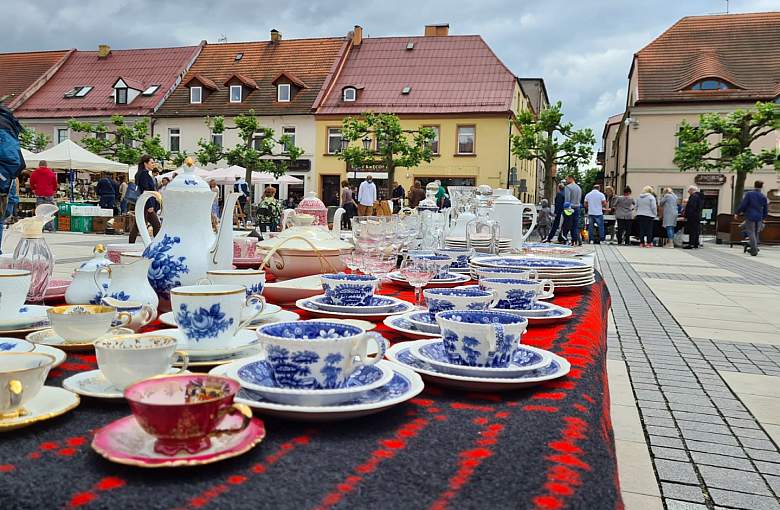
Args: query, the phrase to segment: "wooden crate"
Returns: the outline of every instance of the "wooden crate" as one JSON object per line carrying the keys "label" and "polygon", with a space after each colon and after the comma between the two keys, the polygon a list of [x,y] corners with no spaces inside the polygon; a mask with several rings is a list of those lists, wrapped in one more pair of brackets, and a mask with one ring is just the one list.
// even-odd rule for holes
{"label": "wooden crate", "polygon": [[108,217],[102,217],[96,216],[92,218],[92,231],[96,233],[101,233],[99,234],[105,233],[106,227],[108,221]]}
{"label": "wooden crate", "polygon": [[69,216],[59,216],[57,222],[58,220],[57,230],[60,231],[66,231],[64,232],[70,231],[71,225],[71,217]]}

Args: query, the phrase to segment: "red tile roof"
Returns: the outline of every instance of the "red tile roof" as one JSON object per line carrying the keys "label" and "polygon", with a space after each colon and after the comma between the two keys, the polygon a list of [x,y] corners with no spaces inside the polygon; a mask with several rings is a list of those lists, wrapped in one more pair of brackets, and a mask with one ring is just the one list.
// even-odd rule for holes
{"label": "red tile roof", "polygon": [[15,108],[15,103],[26,90],[31,87],[49,71],[57,66],[70,50],[58,50],[54,51],[29,52],[7,53],[0,53],[0,103]]}
{"label": "red tile roof", "polygon": [[210,90],[214,91],[218,90],[216,83],[212,80],[205,77],[198,73],[189,74],[187,78],[182,82],[181,86],[188,86],[191,82],[196,81],[206,88]]}
{"label": "red tile roof", "polygon": [[[261,115],[312,114],[312,105],[319,92],[320,88],[346,47],[346,38],[289,39],[276,42],[267,41],[212,44],[206,45],[182,83],[158,110],[157,115],[164,117],[217,115],[229,116],[245,113],[250,109]],[[186,82],[194,75],[199,75],[219,85],[237,72],[257,83],[258,89],[246,95],[241,103],[229,103],[229,88],[220,85],[199,104],[190,104]],[[283,73],[307,86],[295,93],[289,102],[276,102],[277,94],[273,80]],[[243,56],[236,61],[239,52]]]}
{"label": "red tile roof", "polygon": [[[401,114],[438,113],[467,113],[510,112],[516,83],[516,77],[498,58],[480,36],[414,37],[392,37],[364,38],[360,45],[352,48],[343,69],[317,109],[317,114],[355,114],[366,110],[389,111]],[[342,90],[349,86],[360,88],[356,102],[342,101]],[[412,88],[408,94],[401,94],[406,86]],[[413,43],[413,49],[407,49],[408,43]]]}
{"label": "red tile roof", "polygon": [[239,73],[235,73],[228,78],[224,81],[223,86],[228,86],[230,82],[234,79],[238,80],[242,84],[252,89],[257,89],[258,87],[257,83],[252,79],[245,76]]}
{"label": "red tile roof", "polygon": [[[54,118],[104,116],[116,114],[130,116],[151,114],[196,56],[200,46],[184,47],[147,49],[113,50],[106,58],[99,58],[97,51],[77,51],[72,54],[55,75],[14,113],[21,118]],[[148,96],[140,95],[127,105],[115,105],[112,95],[113,86],[120,77],[142,90],[152,85],[161,85],[154,94]],[[76,86],[90,86],[95,87],[82,98],[63,98],[66,92]]]}
{"label": "red tile roof", "polygon": [[[635,55],[633,72],[638,73],[638,103],[713,101],[744,101],[771,100],[777,96],[780,77],[780,12],[685,17],[680,20]],[[735,86],[733,89],[712,91],[686,90],[691,85],[705,78],[718,78]]]}

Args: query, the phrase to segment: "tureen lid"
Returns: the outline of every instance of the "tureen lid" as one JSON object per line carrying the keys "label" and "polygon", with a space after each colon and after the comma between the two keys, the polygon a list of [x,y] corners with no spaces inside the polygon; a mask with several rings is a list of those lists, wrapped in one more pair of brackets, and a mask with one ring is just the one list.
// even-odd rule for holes
{"label": "tureen lid", "polygon": [[257,248],[264,250],[270,250],[278,247],[282,250],[291,250],[312,252],[316,250],[328,251],[348,249],[352,248],[351,244],[339,239],[334,238],[330,231],[320,226],[312,225],[310,221],[306,221],[307,225],[303,225],[297,224],[282,231],[276,237],[262,241],[257,244]]}
{"label": "tureen lid", "polygon": [[328,211],[323,201],[318,198],[315,191],[309,191],[306,197],[302,199],[296,208],[296,212],[321,211],[321,210]]}
{"label": "tureen lid", "polygon": [[176,177],[166,186],[165,190],[186,191],[196,191],[200,192],[205,191],[212,192],[207,182],[196,174],[196,168],[192,159],[188,157],[180,168]]}
{"label": "tureen lid", "polygon": [[103,244],[97,244],[93,250],[94,257],[82,263],[77,270],[77,272],[95,272],[98,268],[110,265],[113,263],[107,258],[107,250]]}

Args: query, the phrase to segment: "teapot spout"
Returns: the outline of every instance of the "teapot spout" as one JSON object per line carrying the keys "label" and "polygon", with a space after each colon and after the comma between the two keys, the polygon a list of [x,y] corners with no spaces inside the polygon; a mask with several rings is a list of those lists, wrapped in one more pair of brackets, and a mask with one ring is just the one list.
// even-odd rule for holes
{"label": "teapot spout", "polygon": [[220,221],[219,227],[214,244],[209,251],[210,255],[211,269],[228,269],[232,268],[233,256],[233,213],[235,205],[241,193],[231,192],[226,198]]}

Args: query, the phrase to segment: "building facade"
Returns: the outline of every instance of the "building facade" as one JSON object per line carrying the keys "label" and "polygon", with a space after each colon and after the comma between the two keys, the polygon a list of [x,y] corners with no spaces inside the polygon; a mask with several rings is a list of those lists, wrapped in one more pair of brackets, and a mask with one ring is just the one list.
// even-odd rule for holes
{"label": "building facade", "polygon": [[[612,117],[606,123],[602,138],[604,158],[605,181],[619,189],[628,184],[637,193],[644,185],[653,185],[658,192],[664,187],[671,187],[680,197],[689,185],[698,184],[705,196],[704,218],[714,222],[717,213],[731,213],[734,201],[742,198],[732,196],[735,175],[726,171],[709,173],[681,172],[673,160],[678,142],[677,133],[683,121],[695,125],[703,113],[728,114],[738,109],[750,109],[758,101],[777,102],[780,94],[780,12],[766,13],[685,17],[635,54],[628,77],[629,85],[625,112]],[[754,179],[764,180],[768,190],[777,187],[777,173],[770,165],[747,178],[746,190],[750,188]],[[754,152],[780,146],[779,131],[775,131],[755,141],[752,147]]]}
{"label": "building facade", "polygon": [[[273,29],[270,40],[265,41],[213,44],[205,44],[199,56],[178,87],[155,113],[155,132],[161,135],[165,147],[174,152],[186,151],[190,155],[198,150],[198,141],[211,139],[229,149],[240,142],[234,123],[234,116],[254,111],[261,125],[274,130],[276,138],[286,135],[292,138],[295,145],[303,150],[302,156],[289,166],[288,173],[303,180],[301,185],[282,185],[279,196],[284,198],[291,194],[298,196],[315,187],[313,177],[316,165],[316,131],[312,106],[326,80],[346,48],[347,41],[344,37],[289,40],[283,40],[281,33]],[[214,137],[205,122],[209,116],[224,116],[226,129],[222,135]],[[284,160],[283,147],[278,147],[278,158]]]}
{"label": "building facade", "polygon": [[513,121],[518,112],[531,108],[530,102],[513,73],[502,63],[480,36],[449,36],[447,25],[428,25],[423,36],[363,38],[362,27],[356,26],[350,37],[344,56],[315,104],[316,120],[316,189],[325,203],[331,205],[338,204],[339,182],[346,179],[356,183],[370,174],[381,183],[379,189],[384,190],[387,176],[382,167],[350,169],[338,156],[341,144],[340,131],[344,118],[368,111],[393,113],[399,116],[402,128],[410,130],[429,127],[436,131],[437,137],[432,147],[435,155],[432,161],[413,168],[396,168],[395,179],[408,190],[415,179],[424,183],[439,178],[445,186],[487,184],[495,188],[506,188],[512,172],[518,196],[525,201],[536,201],[536,162],[519,160],[510,151],[510,135],[517,132]]}

